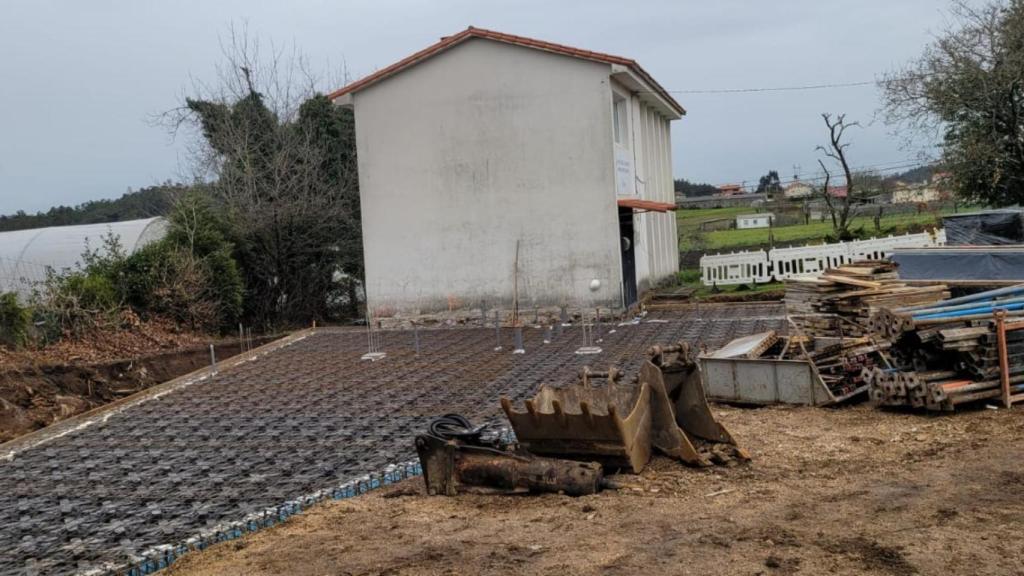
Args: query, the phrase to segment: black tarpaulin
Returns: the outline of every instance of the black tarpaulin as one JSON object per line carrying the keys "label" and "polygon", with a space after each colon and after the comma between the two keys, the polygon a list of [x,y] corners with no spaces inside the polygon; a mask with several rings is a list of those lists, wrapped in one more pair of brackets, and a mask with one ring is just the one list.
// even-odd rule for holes
{"label": "black tarpaulin", "polygon": [[953,215],[944,217],[943,222],[946,234],[946,244],[950,246],[969,245],[981,246],[990,245],[1003,245],[1024,243],[1024,212],[1020,209],[1008,209],[966,214]]}
{"label": "black tarpaulin", "polygon": [[910,280],[948,280],[995,281],[1024,280],[1024,246],[1000,247],[987,247],[964,248],[946,247],[911,249],[895,249],[891,259],[899,265],[898,271],[901,279]]}

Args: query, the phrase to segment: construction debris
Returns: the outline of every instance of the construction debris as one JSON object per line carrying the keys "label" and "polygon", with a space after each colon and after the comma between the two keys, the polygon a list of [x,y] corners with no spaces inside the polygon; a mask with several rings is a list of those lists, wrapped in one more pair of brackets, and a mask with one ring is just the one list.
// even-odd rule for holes
{"label": "construction debris", "polygon": [[1018,330],[1019,321],[1009,327],[1003,326],[1004,343],[1000,354],[1000,323],[1004,318],[1024,315],[1024,284],[938,302],[927,306],[911,306],[877,311],[870,324],[881,335],[892,341],[892,357],[895,367],[889,370],[871,369],[863,374],[869,382],[871,401],[884,406],[909,406],[931,410],[952,411],[959,405],[1013,395],[1024,391],[1024,333]]}
{"label": "construction debris", "polygon": [[891,341],[877,337],[873,319],[889,307],[911,305],[930,305],[950,296],[946,285],[911,286],[899,281],[896,265],[888,261],[864,260],[829,269],[817,278],[798,278],[787,280],[785,303],[794,332],[781,357],[806,359],[813,364],[816,372],[833,395],[848,398],[867,389],[871,377],[879,371],[892,369],[894,365],[889,355]]}
{"label": "construction debris", "polygon": [[750,359],[759,358],[777,342],[779,338],[776,332],[773,330],[735,339],[716,351],[710,353],[706,356],[714,358],[732,358],[741,357]]}
{"label": "construction debris", "polygon": [[[1004,366],[1000,366],[996,312],[1002,310],[1006,317],[1024,316],[1024,284],[951,299],[947,284],[911,286],[899,281],[896,264],[880,261],[861,261],[825,271],[819,278],[787,280],[786,307],[800,344],[800,356],[809,360],[830,389],[838,393],[866,386],[871,400],[878,405],[911,407],[950,412],[958,405],[1012,395],[1024,391],[1024,335],[1012,328],[1004,333],[1006,340]],[[794,354],[791,341],[782,357]],[[840,339],[824,346],[823,338]]]}

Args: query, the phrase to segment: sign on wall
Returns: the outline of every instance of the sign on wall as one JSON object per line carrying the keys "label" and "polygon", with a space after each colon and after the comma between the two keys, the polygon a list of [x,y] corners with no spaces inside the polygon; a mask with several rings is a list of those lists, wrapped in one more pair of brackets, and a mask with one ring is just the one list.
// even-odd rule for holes
{"label": "sign on wall", "polygon": [[615,163],[616,185],[616,191],[618,195],[635,195],[635,180],[633,168],[632,156],[630,150],[615,145]]}

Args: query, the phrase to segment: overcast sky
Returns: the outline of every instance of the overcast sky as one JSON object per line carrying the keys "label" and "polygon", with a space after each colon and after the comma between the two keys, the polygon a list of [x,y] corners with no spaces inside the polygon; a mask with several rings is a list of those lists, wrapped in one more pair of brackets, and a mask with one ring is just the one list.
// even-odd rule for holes
{"label": "overcast sky", "polygon": [[[948,24],[947,4],[940,0],[668,0],[627,2],[600,0],[380,0],[361,2],[306,0],[268,1],[2,0],[0,7],[0,213],[43,210],[53,205],[120,196],[129,186],[134,189],[187,175],[185,143],[147,122],[151,115],[174,107],[193,79],[212,80],[222,41],[231,23],[247,23],[250,33],[279,44],[296,44],[320,70],[338,70],[344,61],[352,77],[369,73],[470,25],[548,40],[637,59],[664,87],[672,91],[812,85],[868,81],[919,54],[925,44]],[[870,86],[815,90],[729,94],[675,94],[689,114],[673,126],[674,176],[713,183],[753,181],[772,168],[788,180],[796,169],[810,175],[816,167],[815,146],[825,140],[821,112],[842,112],[866,125],[851,133],[854,143],[850,153],[854,165],[887,168],[918,155],[879,122],[871,123],[879,104],[877,89]]]}

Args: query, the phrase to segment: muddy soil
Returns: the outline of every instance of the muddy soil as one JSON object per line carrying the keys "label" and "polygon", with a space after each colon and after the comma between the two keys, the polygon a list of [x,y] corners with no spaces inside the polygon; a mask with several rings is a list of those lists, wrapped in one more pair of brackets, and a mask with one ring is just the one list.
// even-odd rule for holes
{"label": "muddy soil", "polygon": [[523,497],[427,497],[416,479],[359,498],[323,504],[279,526],[184,557],[169,572],[178,576],[299,574],[374,575],[623,575],[644,574],[806,575],[1024,574],[1024,549],[1018,544],[1024,525],[1024,412],[984,410],[941,416],[886,412],[864,406],[842,409],[788,408],[744,409],[716,406],[721,419],[753,454],[753,464],[736,468],[688,469],[660,457],[640,476],[616,476],[626,489],[578,498],[554,495]]}
{"label": "muddy soil", "polygon": [[772,290],[760,292],[746,292],[742,291],[714,294],[701,298],[701,302],[710,303],[752,302],[777,301],[783,301],[785,294],[785,290]]}
{"label": "muddy soil", "polygon": [[[209,365],[210,355],[208,347],[194,347],[187,349],[112,362],[85,364],[26,365],[20,368],[0,371],[0,444],[35,430]],[[227,341],[214,346],[219,361],[240,353],[239,343]],[[254,345],[259,345],[274,338],[257,339]]]}

